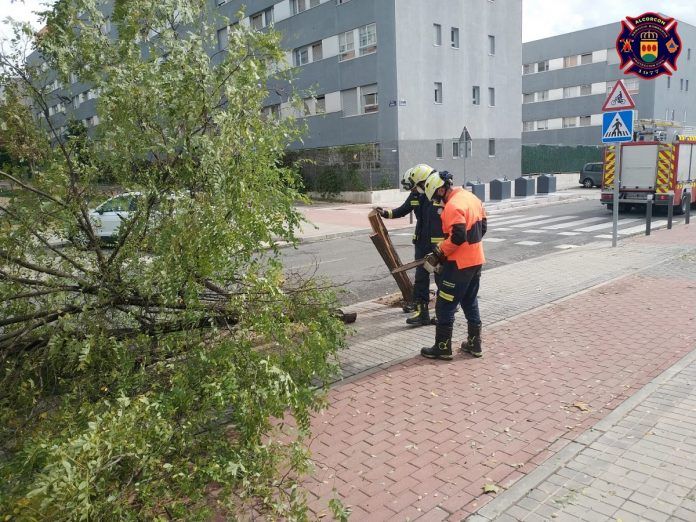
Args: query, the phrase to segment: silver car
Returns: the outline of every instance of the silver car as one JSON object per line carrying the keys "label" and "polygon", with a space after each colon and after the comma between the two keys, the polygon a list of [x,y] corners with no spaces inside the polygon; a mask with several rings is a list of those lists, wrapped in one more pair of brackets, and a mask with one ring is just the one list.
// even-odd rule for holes
{"label": "silver car", "polygon": [[586,188],[592,188],[593,186],[600,187],[602,186],[603,176],[603,162],[594,162],[592,163],[586,163],[580,172],[579,183]]}

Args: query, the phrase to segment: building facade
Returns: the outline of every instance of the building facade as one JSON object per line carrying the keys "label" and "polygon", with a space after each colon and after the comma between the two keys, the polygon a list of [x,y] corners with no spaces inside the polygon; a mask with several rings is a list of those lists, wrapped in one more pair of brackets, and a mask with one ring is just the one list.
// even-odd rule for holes
{"label": "building facade", "polygon": [[[456,182],[463,183],[465,178],[485,181],[506,175],[510,178],[519,176],[521,157],[520,104],[522,52],[521,35],[521,0],[347,0],[208,0],[220,16],[215,53],[225,52],[229,33],[237,22],[261,30],[272,26],[281,33],[287,61],[295,76],[291,86],[301,92],[311,90],[313,95],[305,99],[304,110],[299,115],[289,102],[290,85],[279,84],[268,97],[263,111],[270,117],[294,116],[303,118],[309,130],[301,143],[294,143],[291,148],[318,150],[358,145],[374,151],[374,162],[391,187],[396,187],[401,174],[413,164],[424,163],[454,173]],[[71,86],[55,85],[62,98],[50,110],[59,121],[71,114],[91,128],[99,124],[94,104],[99,93],[77,82]],[[243,20],[236,17],[242,6],[245,10]]]}
{"label": "building facade", "polygon": [[619,58],[615,45],[620,26],[619,22],[529,42],[523,43],[522,96],[522,144],[577,145],[601,145],[602,104],[618,79],[622,79],[636,104],[637,118],[673,121],[690,126],[696,124],[696,54],[696,28],[683,22],[677,22],[683,47],[678,63],[678,69],[671,77],[664,75],[654,80],[644,80],[632,75],[624,75],[619,66]]}

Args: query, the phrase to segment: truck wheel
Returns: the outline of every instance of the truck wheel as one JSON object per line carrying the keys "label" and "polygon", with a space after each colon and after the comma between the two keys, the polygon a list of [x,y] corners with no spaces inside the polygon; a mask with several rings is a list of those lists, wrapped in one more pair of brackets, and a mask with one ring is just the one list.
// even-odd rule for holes
{"label": "truck wheel", "polygon": [[592,179],[588,178],[585,178],[582,184],[584,188],[591,188],[593,187],[593,183]]}
{"label": "truck wheel", "polygon": [[613,204],[607,204],[606,207],[608,211],[612,212],[613,210]]}
{"label": "truck wheel", "polygon": [[682,199],[680,205],[674,207],[674,214],[677,215],[682,215],[686,213],[687,209],[687,205],[691,203],[690,202],[686,197],[682,197]]}
{"label": "truck wheel", "polygon": [[628,204],[620,203],[619,206],[619,212],[630,212],[632,208],[632,205]]}

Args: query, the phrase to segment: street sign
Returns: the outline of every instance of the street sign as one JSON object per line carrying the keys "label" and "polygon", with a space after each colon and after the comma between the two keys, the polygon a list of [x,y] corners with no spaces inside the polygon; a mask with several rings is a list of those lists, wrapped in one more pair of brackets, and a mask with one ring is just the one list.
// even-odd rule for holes
{"label": "street sign", "polygon": [[602,137],[602,143],[608,143],[627,142],[633,140],[633,130],[634,110],[624,110],[615,112],[606,112],[603,114]]}
{"label": "street sign", "polygon": [[635,104],[622,80],[618,80],[613,87],[602,108],[602,112],[609,111],[618,111],[628,109],[635,109]]}

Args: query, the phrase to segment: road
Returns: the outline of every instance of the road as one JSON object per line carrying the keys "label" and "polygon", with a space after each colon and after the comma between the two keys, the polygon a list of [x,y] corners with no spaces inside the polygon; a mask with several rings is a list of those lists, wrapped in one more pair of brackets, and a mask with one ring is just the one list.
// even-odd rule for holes
{"label": "road", "polygon": [[[596,199],[577,202],[520,209],[512,209],[490,215],[488,231],[484,241],[487,261],[484,270],[599,241],[610,242],[612,230],[611,215]],[[372,299],[398,292],[398,288],[368,236],[364,234],[301,245],[298,249],[287,248],[283,252],[283,261],[288,270],[306,275],[314,274],[330,279],[340,290],[340,302],[347,304]],[[620,238],[643,232],[645,224],[644,217],[641,213],[634,211],[620,216],[619,228]],[[413,259],[410,228],[391,232],[391,236],[403,263]],[[666,224],[666,217],[662,215],[654,217],[654,225],[658,226]],[[684,217],[674,216],[675,224],[683,222]]]}

